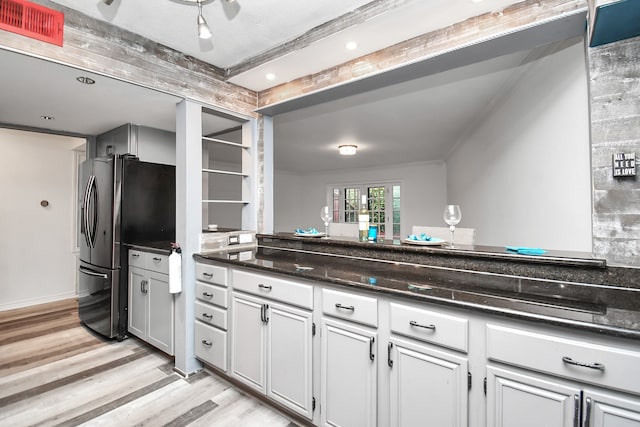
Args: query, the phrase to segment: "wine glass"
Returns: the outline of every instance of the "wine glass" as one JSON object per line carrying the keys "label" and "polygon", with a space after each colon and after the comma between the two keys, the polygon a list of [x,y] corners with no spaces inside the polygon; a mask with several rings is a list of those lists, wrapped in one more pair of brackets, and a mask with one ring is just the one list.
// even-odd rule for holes
{"label": "wine glass", "polygon": [[454,235],[455,227],[461,220],[461,211],[459,205],[447,205],[444,210],[443,216],[444,220],[449,226],[451,233],[451,239],[450,243],[449,248],[455,248],[454,243]]}
{"label": "wine glass", "polygon": [[329,237],[328,226],[332,219],[332,213],[328,205],[327,207],[326,205],[321,208],[320,217],[323,221],[325,226],[325,237]]}

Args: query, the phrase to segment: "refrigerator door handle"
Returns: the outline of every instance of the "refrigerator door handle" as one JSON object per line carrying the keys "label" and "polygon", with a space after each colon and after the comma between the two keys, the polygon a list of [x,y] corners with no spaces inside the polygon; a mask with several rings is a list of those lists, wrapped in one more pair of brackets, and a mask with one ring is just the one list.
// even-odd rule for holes
{"label": "refrigerator door handle", "polygon": [[80,267],[79,270],[81,272],[88,275],[101,278],[108,279],[108,275],[103,273],[100,273],[89,270],[82,267]]}
{"label": "refrigerator door handle", "polygon": [[89,212],[89,200],[91,189],[92,183],[95,176],[89,176],[85,189],[82,205],[81,212],[81,233],[83,233],[87,247],[91,248],[90,234],[88,218]]}
{"label": "refrigerator door handle", "polygon": [[96,176],[91,176],[89,185],[90,189],[89,193],[88,202],[91,201],[91,208],[88,212],[92,213],[92,218],[87,218],[89,240],[90,244],[90,247],[95,248],[95,238],[97,229],[98,209],[98,198],[96,182]]}

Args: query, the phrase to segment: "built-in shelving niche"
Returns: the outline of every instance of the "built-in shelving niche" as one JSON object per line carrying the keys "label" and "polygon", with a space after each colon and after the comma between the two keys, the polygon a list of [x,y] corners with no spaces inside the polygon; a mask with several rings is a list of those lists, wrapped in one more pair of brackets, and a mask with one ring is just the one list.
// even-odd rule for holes
{"label": "built-in shelving niche", "polygon": [[[214,112],[203,109],[202,155],[203,221],[203,231],[210,224],[216,224],[219,229],[247,229],[246,218],[250,215],[251,203],[251,167],[252,163],[251,150],[252,138],[246,138],[245,125],[241,122],[236,123],[226,118],[220,117]],[[223,129],[212,132],[208,131],[210,121],[217,121],[222,123]],[[219,129],[219,124],[213,127]]]}

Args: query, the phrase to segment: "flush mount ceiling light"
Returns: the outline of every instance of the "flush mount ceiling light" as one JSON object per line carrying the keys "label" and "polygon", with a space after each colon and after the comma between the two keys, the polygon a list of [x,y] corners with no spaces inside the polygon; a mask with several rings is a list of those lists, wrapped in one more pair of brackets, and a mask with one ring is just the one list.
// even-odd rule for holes
{"label": "flush mount ceiling light", "polygon": [[89,85],[91,85],[95,84],[95,80],[92,79],[92,78],[85,76],[78,76],[80,77],[76,77],[76,80],[81,83]]}
{"label": "flush mount ceiling light", "polygon": [[340,155],[355,155],[357,151],[357,145],[347,144],[345,145],[341,145],[338,147]]}

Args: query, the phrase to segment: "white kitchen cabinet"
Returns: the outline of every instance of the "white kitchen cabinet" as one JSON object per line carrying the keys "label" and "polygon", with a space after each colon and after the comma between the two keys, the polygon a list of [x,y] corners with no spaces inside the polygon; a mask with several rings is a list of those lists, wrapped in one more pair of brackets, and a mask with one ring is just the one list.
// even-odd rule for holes
{"label": "white kitchen cabinet", "polygon": [[640,427],[640,400],[632,398],[629,396],[621,396],[611,392],[601,391],[597,391],[588,389],[583,392],[583,406],[584,410],[583,417],[585,427]]}
{"label": "white kitchen cabinet", "polygon": [[571,427],[579,425],[581,392],[579,388],[553,378],[542,378],[533,374],[518,373],[511,370],[488,366],[487,371],[487,426],[502,427]]}
{"label": "white kitchen cabinet", "polygon": [[389,405],[390,425],[399,427],[422,426],[441,426],[462,427],[467,425],[468,399],[468,363],[466,358],[428,346],[395,338],[391,338],[387,345],[387,363],[390,374],[390,401]]}
{"label": "white kitchen cabinet", "polygon": [[234,293],[232,297],[232,315],[231,374],[262,393],[266,393],[266,348],[267,330],[265,326],[264,313],[266,305],[263,299],[254,298]]}
{"label": "white kitchen cabinet", "polygon": [[228,321],[227,317],[228,295],[227,268],[210,264],[196,263],[196,278],[195,289],[196,293],[195,310],[195,328],[194,332],[196,357],[222,371],[227,372],[228,366]]}
{"label": "white kitchen cabinet", "polygon": [[305,285],[269,278],[265,280],[259,276],[233,270],[233,287],[244,291],[233,291],[232,296],[232,318],[231,375],[259,391],[280,404],[310,419],[313,417],[312,375],[313,371],[312,354],[313,326],[312,311],[287,304],[260,295],[273,296],[285,302],[290,295],[291,302],[308,301],[307,297],[298,300],[301,288],[304,292]]}
{"label": "white kitchen cabinet", "polygon": [[321,422],[322,426],[357,427],[377,426],[377,382],[376,345],[377,333],[372,330],[362,328],[343,321],[335,321],[324,317],[322,329],[321,396]]}
{"label": "white kitchen cabinet", "polygon": [[171,356],[174,352],[174,302],[173,295],[169,293],[168,256],[153,253],[134,250],[129,250],[128,309],[128,331]]}
{"label": "white kitchen cabinet", "polygon": [[491,360],[514,366],[513,368],[503,368],[489,365],[487,369],[487,426],[527,426],[531,425],[601,427],[640,427],[639,374],[640,352],[628,349],[624,346],[604,345],[550,333],[490,324],[487,327],[487,354]]}
{"label": "white kitchen cabinet", "polygon": [[605,390],[595,389],[547,376],[530,373],[516,372],[512,369],[489,366],[487,370],[487,395],[488,411],[487,425],[496,427],[525,426],[571,427],[575,426],[594,427],[640,427],[640,402],[637,398]]}

